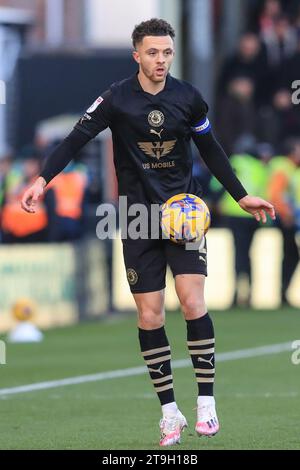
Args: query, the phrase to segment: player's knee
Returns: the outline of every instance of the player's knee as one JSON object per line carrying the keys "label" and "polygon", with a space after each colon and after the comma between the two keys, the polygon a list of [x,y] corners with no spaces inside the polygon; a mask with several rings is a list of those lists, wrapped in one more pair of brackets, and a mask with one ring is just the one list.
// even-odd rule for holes
{"label": "player's knee", "polygon": [[194,319],[198,318],[202,316],[206,313],[206,306],[204,300],[205,299],[190,297],[188,297],[182,301],[181,305],[184,315],[186,319]]}
{"label": "player's knee", "polygon": [[155,329],[162,327],[164,323],[164,317],[163,313],[159,311],[155,311],[151,309],[146,309],[139,312],[139,326],[140,328],[148,330]]}

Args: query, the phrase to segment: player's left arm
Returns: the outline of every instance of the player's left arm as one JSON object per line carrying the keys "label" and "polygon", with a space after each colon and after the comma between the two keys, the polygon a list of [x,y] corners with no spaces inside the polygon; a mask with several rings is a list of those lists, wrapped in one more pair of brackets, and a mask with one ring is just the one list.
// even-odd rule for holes
{"label": "player's left arm", "polygon": [[242,209],[254,216],[257,221],[266,222],[266,211],[272,219],[275,219],[275,211],[273,205],[261,198],[248,195],[246,190],[241,183],[234,172],[230,164],[229,159],[221,146],[216,139],[212,131],[210,130],[205,135],[194,134],[193,139],[200,153],[202,158],[212,173],[238,203]]}
{"label": "player's left arm", "polygon": [[235,174],[230,164],[229,159],[222,147],[213,134],[209,120],[207,116],[208,107],[197,90],[195,90],[194,100],[193,104],[191,125],[192,129],[192,138],[199,151],[202,158],[211,172],[237,202],[243,210],[253,215],[257,221],[266,222],[266,211],[272,219],[275,219],[275,211],[273,206],[267,201],[258,197],[248,195],[246,190]]}

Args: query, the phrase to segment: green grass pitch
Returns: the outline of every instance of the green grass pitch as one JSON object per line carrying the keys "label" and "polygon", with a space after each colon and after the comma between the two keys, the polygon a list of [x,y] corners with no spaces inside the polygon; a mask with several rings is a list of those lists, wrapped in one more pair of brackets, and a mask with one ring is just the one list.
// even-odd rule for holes
{"label": "green grass pitch", "polygon": [[[142,375],[123,377],[11,395],[0,396],[1,417],[0,424],[0,449],[140,449],[153,450],[158,449],[160,408],[148,376]],[[300,395],[300,365],[293,365],[291,359],[293,349],[275,354],[217,362],[215,392],[221,428],[220,433],[212,439],[198,438],[194,433],[196,396],[197,390],[191,366],[173,370],[176,399],[190,426],[183,435],[181,446],[173,449],[192,450],[219,449],[299,449]],[[112,317],[107,320],[48,331],[42,344],[7,345],[7,365],[0,365],[0,389],[22,385],[144,365],[138,347],[136,324],[134,315]],[[300,311],[291,309],[274,312],[235,311],[212,313],[215,324],[217,353],[300,340]],[[171,345],[173,359],[188,358],[185,340],[185,323],[179,313],[168,313],[167,318],[167,331]]]}

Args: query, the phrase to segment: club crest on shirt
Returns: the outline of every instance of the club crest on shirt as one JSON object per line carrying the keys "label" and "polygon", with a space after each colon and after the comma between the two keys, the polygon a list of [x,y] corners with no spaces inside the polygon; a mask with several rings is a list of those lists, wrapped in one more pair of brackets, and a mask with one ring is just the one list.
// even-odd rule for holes
{"label": "club crest on shirt", "polygon": [[173,149],[175,145],[177,140],[173,140],[160,142],[138,142],[138,146],[145,154],[158,160],[162,157],[163,157],[169,154]]}
{"label": "club crest on shirt", "polygon": [[86,112],[89,113],[91,113],[96,110],[99,105],[100,105],[103,100],[103,99],[100,95],[94,102],[87,110]]}
{"label": "club crest on shirt", "polygon": [[150,112],[148,116],[148,121],[150,125],[154,127],[158,127],[162,126],[165,120],[164,114],[160,111],[158,110],[154,110]]}

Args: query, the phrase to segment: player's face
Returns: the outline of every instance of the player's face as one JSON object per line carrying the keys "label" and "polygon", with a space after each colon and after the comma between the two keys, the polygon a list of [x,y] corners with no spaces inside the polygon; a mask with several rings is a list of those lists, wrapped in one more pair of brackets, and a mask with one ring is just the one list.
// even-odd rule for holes
{"label": "player's face", "polygon": [[174,56],[174,44],[172,38],[169,36],[146,36],[141,43],[137,44],[136,51],[133,52],[133,57],[139,65],[142,72],[147,78],[154,82],[162,82],[165,80],[171,66]]}

